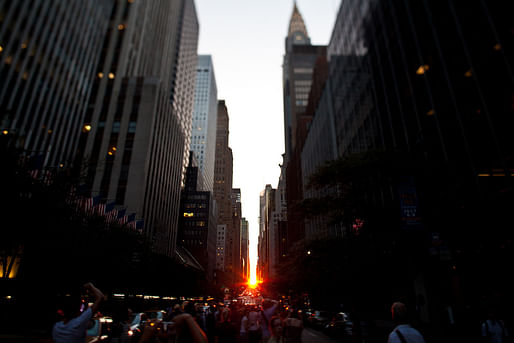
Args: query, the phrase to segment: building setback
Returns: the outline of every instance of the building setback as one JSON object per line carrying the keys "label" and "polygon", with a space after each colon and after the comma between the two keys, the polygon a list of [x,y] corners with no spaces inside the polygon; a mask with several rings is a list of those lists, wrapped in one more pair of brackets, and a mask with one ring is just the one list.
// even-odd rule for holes
{"label": "building setback", "polygon": [[216,133],[217,111],[217,88],[211,55],[199,55],[198,59],[194,106],[192,132],[191,133],[191,150],[194,151],[198,161],[200,170],[203,175],[203,182],[201,189],[207,191],[213,192],[214,167],[215,161]]}
{"label": "building setback", "polygon": [[92,127],[84,144],[83,152],[87,183],[93,195],[100,195],[107,201],[114,201],[145,220],[144,233],[152,240],[155,251],[170,256],[175,254],[181,185],[189,152],[197,58],[198,24],[194,2],[190,0],[173,0],[164,2],[148,1],[120,1],[116,3],[96,74],[97,79],[86,121]]}
{"label": "building setback", "polygon": [[23,149],[26,155],[39,156],[38,168],[68,168],[73,163],[80,137],[88,131],[83,125],[96,74],[96,67],[113,8],[113,1],[69,1],[64,5],[58,2],[38,0],[26,1],[4,1],[0,6],[2,18],[0,23],[0,127],[3,133],[11,135],[19,148]]}

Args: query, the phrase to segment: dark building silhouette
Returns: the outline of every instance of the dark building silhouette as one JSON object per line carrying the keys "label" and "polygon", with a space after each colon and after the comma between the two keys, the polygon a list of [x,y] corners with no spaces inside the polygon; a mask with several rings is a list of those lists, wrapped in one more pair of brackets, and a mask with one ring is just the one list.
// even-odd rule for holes
{"label": "dark building silhouette", "polygon": [[[287,243],[289,247],[305,237],[304,221],[297,207],[303,198],[301,167],[301,152],[309,124],[312,119],[313,113],[312,108],[308,110],[309,96],[312,88],[317,88],[319,94],[323,82],[313,86],[313,81],[325,79],[323,76],[313,76],[319,72],[326,74],[322,66],[326,59],[326,46],[312,46],[304,22],[295,2],[292,16],[290,20],[288,35],[285,41],[286,53],[284,57],[283,72],[284,122],[285,134],[285,156],[284,160],[287,209]],[[318,63],[317,71],[315,68]]]}
{"label": "dark building silhouette", "polygon": [[[510,131],[514,124],[513,105],[514,84],[513,67],[512,20],[507,3],[478,1],[368,1],[342,1],[328,49],[329,76],[302,152],[302,168],[304,180],[328,160],[371,151],[380,152],[388,172],[360,183],[359,204],[367,204],[344,217],[338,232],[344,237],[372,243],[368,256],[375,256],[376,270],[361,275],[363,299],[387,302],[391,294],[413,300],[420,296],[427,300],[419,309],[420,319],[434,326],[435,340],[439,340],[453,323],[440,313],[453,309],[455,323],[463,320],[465,312],[498,300],[510,307],[512,283],[505,278],[513,250],[509,214],[513,204],[514,137]],[[321,221],[309,228],[313,233],[326,229],[326,222]]]}
{"label": "dark building silhouette", "polygon": [[201,265],[206,273],[208,280],[212,280],[215,266],[216,232],[217,228],[217,213],[216,204],[212,197],[211,193],[207,191],[201,191],[203,184],[200,171],[193,152],[192,151],[189,160],[189,165],[186,171],[185,186],[181,196],[178,244],[187,249]]}

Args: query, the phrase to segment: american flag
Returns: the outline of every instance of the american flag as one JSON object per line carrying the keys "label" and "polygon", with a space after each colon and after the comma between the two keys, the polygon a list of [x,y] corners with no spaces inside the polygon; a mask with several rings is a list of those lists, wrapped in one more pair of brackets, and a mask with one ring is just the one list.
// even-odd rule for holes
{"label": "american flag", "polygon": [[96,214],[100,216],[104,216],[106,212],[106,205],[105,203],[101,203],[96,206]]}
{"label": "american flag", "polygon": [[127,221],[127,216],[125,215],[126,213],[126,209],[123,209],[118,211],[117,220],[117,222],[121,225],[125,224]]}
{"label": "american flag", "polygon": [[101,196],[99,196],[99,195],[92,198],[92,206],[89,212],[90,215],[92,215],[96,214],[96,209],[99,204],[100,206]]}

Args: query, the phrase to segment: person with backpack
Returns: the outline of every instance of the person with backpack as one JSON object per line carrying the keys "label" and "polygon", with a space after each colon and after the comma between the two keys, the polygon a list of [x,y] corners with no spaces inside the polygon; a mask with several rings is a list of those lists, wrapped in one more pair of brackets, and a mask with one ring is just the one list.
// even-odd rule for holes
{"label": "person with backpack", "polygon": [[425,343],[424,339],[420,332],[411,326],[408,322],[407,308],[406,305],[400,302],[396,302],[392,304],[391,310],[392,318],[396,325],[396,326],[390,334],[388,339],[388,343]]}

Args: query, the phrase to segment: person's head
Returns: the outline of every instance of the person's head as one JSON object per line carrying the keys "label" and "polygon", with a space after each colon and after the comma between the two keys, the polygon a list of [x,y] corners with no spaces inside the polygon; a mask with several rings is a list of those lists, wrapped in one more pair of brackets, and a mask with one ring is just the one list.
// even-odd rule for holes
{"label": "person's head", "polygon": [[87,308],[87,304],[79,296],[75,295],[68,295],[59,300],[59,306],[58,312],[62,317],[65,321],[72,319],[76,317],[81,313],[81,309],[84,310]]}
{"label": "person's head", "polygon": [[408,321],[407,308],[405,304],[400,302],[394,302],[391,307],[392,320],[398,323],[404,323]]}
{"label": "person's head", "polygon": [[263,309],[267,309],[271,307],[273,304],[271,300],[267,299],[265,299],[262,303],[262,305]]}
{"label": "person's head", "polygon": [[273,316],[270,321],[270,329],[272,336],[275,336],[279,337],[282,335],[283,329],[282,322],[281,318],[277,316]]}

